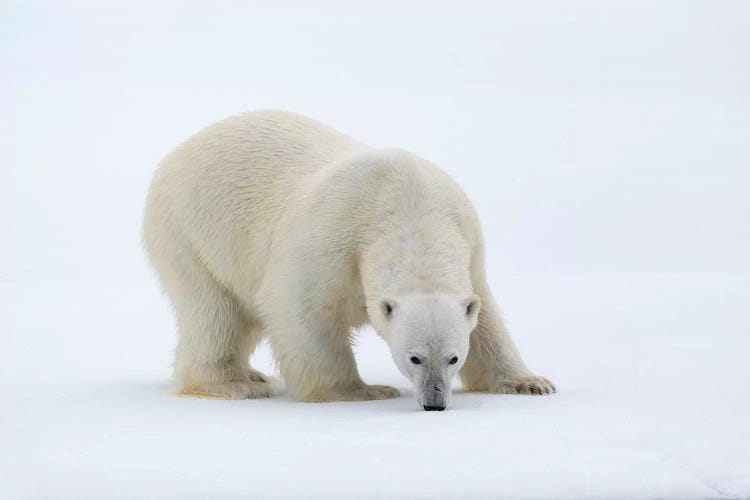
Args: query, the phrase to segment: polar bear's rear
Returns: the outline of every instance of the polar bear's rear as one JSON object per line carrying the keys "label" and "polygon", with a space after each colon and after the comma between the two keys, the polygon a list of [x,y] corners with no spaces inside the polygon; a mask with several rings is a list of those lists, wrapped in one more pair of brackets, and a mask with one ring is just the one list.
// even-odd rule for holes
{"label": "polar bear's rear", "polygon": [[546,394],[555,390],[546,379],[533,376],[522,362],[501,321],[485,279],[481,231],[475,213],[461,189],[439,168],[405,151],[373,149],[308,118],[287,112],[268,111],[237,115],[197,133],[168,155],[157,170],[148,197],[143,227],[146,250],[173,305],[180,334],[174,372],[184,394],[228,398],[268,397],[271,393],[266,376],[249,367],[248,359],[261,338],[268,337],[288,391],[300,400],[313,401],[382,399],[399,395],[392,387],[365,385],[358,373],[350,345],[351,330],[368,323],[387,341],[397,366],[413,382],[419,403],[427,409],[444,409],[450,396],[450,379],[459,372],[468,390]]}

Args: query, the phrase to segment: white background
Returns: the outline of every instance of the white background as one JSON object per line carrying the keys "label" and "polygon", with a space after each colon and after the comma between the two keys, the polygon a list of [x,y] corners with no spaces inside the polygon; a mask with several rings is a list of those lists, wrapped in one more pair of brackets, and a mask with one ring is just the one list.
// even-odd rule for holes
{"label": "white background", "polygon": [[[750,2],[297,2],[5,2],[0,9],[0,378],[4,394],[0,418],[0,496],[164,496],[280,498],[750,498],[750,321],[750,202]],[[161,157],[192,133],[230,113],[277,107],[310,115],[372,145],[405,147],[441,165],[466,189],[481,215],[488,247],[490,280],[528,365],[557,383],[559,394],[544,398],[456,393],[449,412],[421,413],[383,345],[370,330],[362,333],[356,352],[366,382],[396,384],[404,397],[386,402],[310,405],[289,401],[279,382],[272,400],[231,402],[176,398],[169,377],[175,330],[168,302],[161,294],[140,248],[141,212],[150,177]],[[266,346],[253,361],[258,368],[274,371]]]}

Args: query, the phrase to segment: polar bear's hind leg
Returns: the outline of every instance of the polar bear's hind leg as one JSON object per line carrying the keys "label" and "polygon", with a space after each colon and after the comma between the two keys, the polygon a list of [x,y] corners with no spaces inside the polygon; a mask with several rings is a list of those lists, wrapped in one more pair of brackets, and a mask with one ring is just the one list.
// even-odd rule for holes
{"label": "polar bear's hind leg", "polygon": [[180,394],[187,395],[227,399],[243,399],[268,397],[272,394],[266,376],[248,366],[248,359],[258,342],[257,330],[251,327],[239,303],[203,266],[199,259],[193,257],[177,269],[172,266],[168,269],[159,268],[163,283],[175,309],[179,337],[175,362],[175,377],[180,385]]}

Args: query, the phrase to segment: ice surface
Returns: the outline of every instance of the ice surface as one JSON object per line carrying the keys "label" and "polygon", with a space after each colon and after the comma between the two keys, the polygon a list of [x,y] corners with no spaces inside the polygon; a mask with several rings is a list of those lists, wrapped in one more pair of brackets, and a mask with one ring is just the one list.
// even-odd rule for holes
{"label": "ice surface", "polygon": [[[4,3],[0,9],[0,339],[0,497],[392,498],[635,499],[750,498],[750,223],[750,155],[750,10],[746,2],[516,2],[496,3],[248,3],[132,2]],[[372,145],[405,147],[439,163],[464,186],[478,208],[486,234],[491,284],[529,367],[553,380],[560,391],[553,398],[456,393],[448,412],[421,412],[383,344],[369,329],[360,334],[356,352],[364,380],[398,387],[404,396],[391,401],[313,405],[290,401],[277,382],[275,398],[259,401],[221,401],[175,397],[169,378],[175,335],[172,315],[139,248],[140,215],[150,175],[162,155],[199,128],[230,113],[273,106],[310,114]],[[257,369],[274,371],[265,345],[252,360]]]}
{"label": "ice surface", "polygon": [[[406,381],[398,374],[383,343],[370,330],[362,333],[357,351],[361,372],[367,382],[394,384],[404,395],[393,401],[313,405],[289,401],[277,383],[278,395],[269,400],[225,401],[176,397],[167,378],[173,335],[167,307],[155,291],[96,286],[72,289],[65,285],[41,291],[36,287],[1,298],[17,306],[10,315],[12,329],[23,334],[4,349],[3,380],[14,382],[4,389],[1,466],[7,496],[166,496],[282,498],[736,498],[750,494],[750,435],[748,391],[747,277],[707,274],[662,275],[510,275],[494,280],[521,349],[531,367],[552,378],[560,390],[554,397],[510,396],[457,393],[448,412],[424,412],[417,407]],[[272,373],[269,351],[264,347],[253,360],[258,368]]]}

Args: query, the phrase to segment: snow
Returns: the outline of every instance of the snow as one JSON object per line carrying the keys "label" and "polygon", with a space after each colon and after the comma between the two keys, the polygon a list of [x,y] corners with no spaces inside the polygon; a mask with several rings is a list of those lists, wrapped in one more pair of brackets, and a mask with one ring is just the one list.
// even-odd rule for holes
{"label": "snow", "polygon": [[[743,2],[516,3],[495,4],[295,3],[4,3],[0,10],[0,153],[3,159],[0,183],[0,375],[0,497],[503,498],[650,499],[750,498],[750,323],[750,251],[748,141],[750,134],[750,8]],[[365,381],[396,386],[404,397],[389,401],[311,405],[290,401],[278,381],[270,400],[224,401],[177,397],[169,377],[175,330],[173,319],[139,247],[140,214],[150,176],[160,157],[191,133],[229,113],[276,106],[309,114],[369,143],[407,148],[442,164],[474,199],[486,232],[491,284],[529,367],[554,381],[560,392],[550,398],[456,393],[447,412],[421,412],[381,340],[369,329],[358,335],[357,358]],[[270,352],[264,345],[252,360],[255,368],[274,373]]]}

